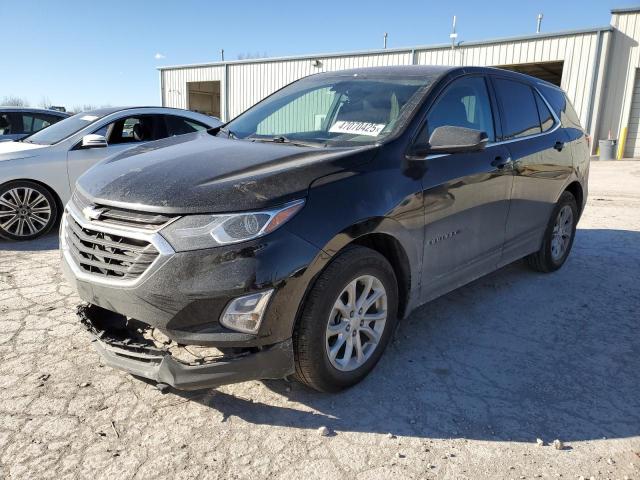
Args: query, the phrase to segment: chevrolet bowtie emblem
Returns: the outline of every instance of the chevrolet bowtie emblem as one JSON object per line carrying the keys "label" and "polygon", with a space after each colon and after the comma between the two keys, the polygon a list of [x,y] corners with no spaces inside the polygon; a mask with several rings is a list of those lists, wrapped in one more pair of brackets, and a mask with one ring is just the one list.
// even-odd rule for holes
{"label": "chevrolet bowtie emblem", "polygon": [[82,211],[84,217],[88,220],[98,220],[103,212],[103,210],[92,206],[87,206],[89,207],[85,207]]}

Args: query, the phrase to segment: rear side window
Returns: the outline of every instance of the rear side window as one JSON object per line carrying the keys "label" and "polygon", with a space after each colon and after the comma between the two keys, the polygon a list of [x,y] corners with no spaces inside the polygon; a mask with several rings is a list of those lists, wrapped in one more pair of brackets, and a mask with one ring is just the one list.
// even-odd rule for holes
{"label": "rear side window", "polygon": [[12,133],[12,123],[11,118],[8,114],[4,113],[6,114],[0,114],[0,135],[8,135]]}
{"label": "rear side window", "polygon": [[533,89],[526,84],[497,77],[494,81],[503,112],[503,131],[505,139],[519,138],[541,133],[540,121]]}
{"label": "rear side window", "polygon": [[551,129],[554,124],[554,120],[553,116],[551,112],[544,101],[538,93],[534,93],[539,114],[542,131],[545,132]]}
{"label": "rear side window", "polygon": [[34,118],[32,115],[26,114],[22,114],[22,129],[21,133],[29,134],[34,132]]}
{"label": "rear side window", "polygon": [[55,116],[49,115],[44,115],[36,114],[34,118],[33,127],[33,131],[38,131],[51,125],[55,123],[61,119]]}
{"label": "rear side window", "polygon": [[168,136],[172,136],[185,134],[203,130],[206,130],[208,127],[200,123],[193,120],[188,119],[181,117],[169,115],[165,117],[167,125],[168,131]]}
{"label": "rear side window", "polygon": [[13,132],[16,133],[31,134],[49,126],[58,121],[59,117],[52,116],[48,115],[32,114],[25,114],[20,115],[22,119],[22,132]]}
{"label": "rear side window", "polygon": [[579,118],[571,104],[567,99],[565,93],[559,89],[543,84],[539,84],[538,87],[545,98],[549,103],[564,126],[571,126],[580,129],[582,129]]}
{"label": "rear side window", "polygon": [[442,126],[453,126],[469,128],[486,132],[490,141],[494,141],[495,137],[492,111],[486,84],[483,77],[465,77],[453,82],[437,100],[427,116],[427,134],[421,133],[420,137],[427,141],[435,129]]}

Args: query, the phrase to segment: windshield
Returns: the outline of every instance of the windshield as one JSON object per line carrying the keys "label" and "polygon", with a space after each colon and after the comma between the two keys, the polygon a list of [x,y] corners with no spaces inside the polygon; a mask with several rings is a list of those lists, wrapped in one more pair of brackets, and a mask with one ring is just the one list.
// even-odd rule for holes
{"label": "windshield", "polygon": [[341,145],[362,145],[376,143],[388,136],[403,125],[409,111],[415,107],[415,102],[411,101],[420,95],[434,80],[436,76],[409,76],[402,78],[383,76],[376,77],[355,75],[311,76],[289,85],[256,105],[227,124],[222,132],[230,137],[255,141],[268,141],[336,146]]}
{"label": "windshield", "polygon": [[89,125],[95,122],[104,116],[96,114],[84,112],[72,116],[62,120],[23,139],[23,142],[47,145],[51,145],[59,142],[74,134]]}

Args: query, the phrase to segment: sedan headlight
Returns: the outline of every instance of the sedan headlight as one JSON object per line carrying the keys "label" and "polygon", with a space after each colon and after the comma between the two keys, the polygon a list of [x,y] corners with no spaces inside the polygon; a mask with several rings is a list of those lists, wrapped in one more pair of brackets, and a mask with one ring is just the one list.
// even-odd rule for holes
{"label": "sedan headlight", "polygon": [[304,200],[299,200],[277,208],[263,211],[213,215],[187,215],[168,225],[161,233],[166,238],[176,251],[196,250],[237,243],[257,238],[272,232],[293,217],[304,206]]}

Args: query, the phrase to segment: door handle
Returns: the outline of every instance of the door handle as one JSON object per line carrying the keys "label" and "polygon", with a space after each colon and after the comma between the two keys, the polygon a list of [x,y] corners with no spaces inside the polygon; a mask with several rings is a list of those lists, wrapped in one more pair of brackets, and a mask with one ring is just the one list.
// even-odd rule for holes
{"label": "door handle", "polygon": [[512,164],[512,161],[510,157],[505,158],[501,156],[497,156],[490,164],[500,170],[504,169],[507,166]]}
{"label": "door handle", "polygon": [[561,141],[557,141],[554,145],[553,148],[557,150],[559,152],[561,152],[564,147],[565,143]]}

